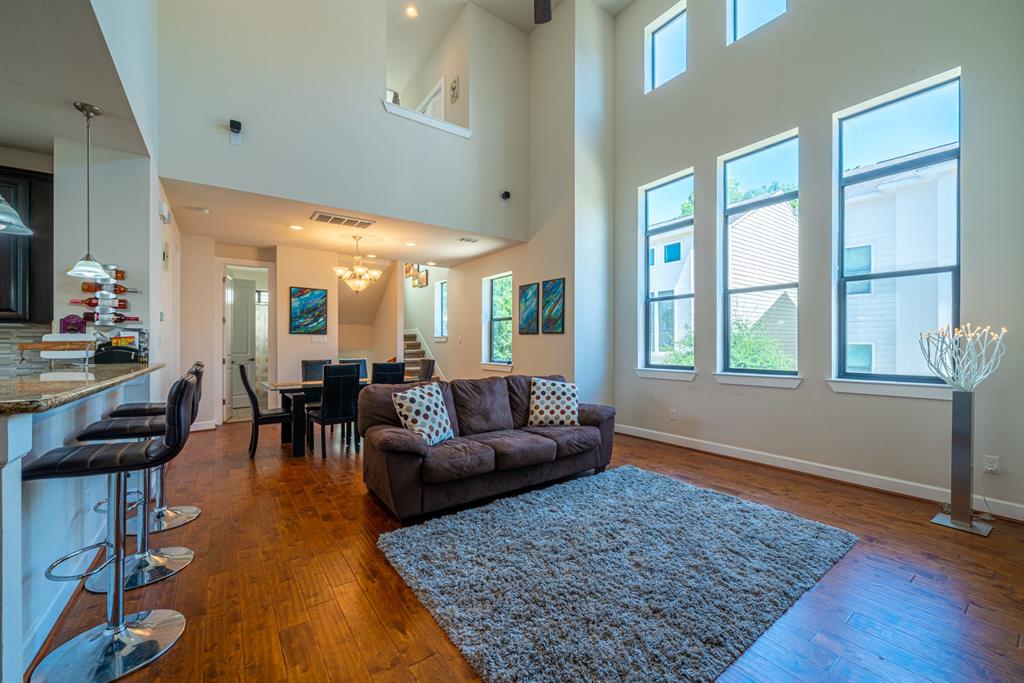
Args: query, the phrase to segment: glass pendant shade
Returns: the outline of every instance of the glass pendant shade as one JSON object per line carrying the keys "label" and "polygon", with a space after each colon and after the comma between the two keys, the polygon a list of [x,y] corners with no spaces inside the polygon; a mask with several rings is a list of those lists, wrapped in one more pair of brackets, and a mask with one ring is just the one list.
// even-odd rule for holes
{"label": "glass pendant shade", "polygon": [[0,197],[0,234],[5,235],[10,235],[29,236],[33,234],[31,230],[25,225],[17,211],[2,197]]}
{"label": "glass pendant shade", "polygon": [[101,265],[88,253],[78,260],[74,265],[66,274],[73,277],[77,277],[87,279],[97,279],[107,277],[107,273]]}
{"label": "glass pendant shade", "polygon": [[86,118],[86,209],[85,213],[86,231],[86,254],[67,271],[68,276],[86,279],[102,279],[108,277],[108,273],[99,262],[95,260],[91,253],[91,122],[93,118],[102,114],[102,109],[93,105],[81,102],[75,102],[74,106]]}
{"label": "glass pendant shade", "polygon": [[345,266],[333,266],[334,273],[341,280],[355,293],[359,293],[378,280],[382,275],[382,271],[378,269],[373,269],[363,265],[358,245],[361,238],[357,236],[352,236],[356,243],[356,254],[353,258],[353,263],[351,267]]}

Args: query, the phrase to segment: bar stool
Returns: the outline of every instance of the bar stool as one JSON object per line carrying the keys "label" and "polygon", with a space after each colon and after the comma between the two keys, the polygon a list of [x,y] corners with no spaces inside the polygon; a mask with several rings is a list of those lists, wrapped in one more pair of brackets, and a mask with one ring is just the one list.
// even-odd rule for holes
{"label": "bar stool", "polygon": [[[91,424],[77,438],[81,440],[106,440],[116,438],[130,438],[142,435],[147,438],[161,435],[163,431],[154,431],[163,419],[166,403],[129,403],[120,405],[109,414],[108,418]],[[165,477],[164,467],[154,470],[154,509],[149,514],[149,533],[157,533],[181,526],[195,520],[201,513],[201,508],[192,505],[170,506],[166,504],[164,481]],[[187,372],[197,377],[196,402],[196,411],[202,396],[202,383],[205,365],[202,361],[196,361]],[[137,535],[138,517],[128,521],[128,535]],[[131,418],[141,420],[155,416],[155,421],[147,423],[143,422],[127,423],[122,421]],[[135,428],[136,434],[129,433]],[[111,430],[117,434],[106,433]]]}
{"label": "bar stool", "polygon": [[[124,590],[132,590],[169,577],[185,568],[194,558],[194,551],[188,548],[172,546],[153,549],[150,545],[151,524],[145,523],[149,517],[148,502],[151,496],[151,473],[161,472],[164,465],[141,472],[141,483],[140,501],[136,505],[135,528],[137,537],[136,552],[126,557],[124,576]],[[80,441],[93,441],[134,438],[141,440],[165,435],[167,422],[165,416],[110,418],[90,424],[75,437]],[[198,410],[203,367],[191,368],[189,374],[197,380],[190,415],[190,425],[195,420]],[[86,590],[97,593],[107,592],[106,571],[100,571],[87,578],[85,585]]]}
{"label": "bar stool", "polygon": [[[178,611],[167,609],[147,610],[125,615],[123,602],[125,551],[126,476],[129,472],[146,470],[170,461],[182,451],[189,436],[196,381],[195,376],[187,375],[175,382],[169,393],[166,417],[167,430],[163,438],[147,441],[76,445],[53,449],[25,466],[21,474],[24,481],[107,474],[108,486],[107,541],[74,551],[55,561],[46,571],[47,578],[58,581],[76,581],[105,570],[107,583],[106,622],[82,632],[48,654],[33,671],[30,680],[35,683],[51,681],[88,681],[97,683],[115,680],[154,661],[171,648],[184,631],[187,619]],[[59,575],[54,572],[63,562],[96,548],[107,548],[107,558],[97,569],[78,575]]]}

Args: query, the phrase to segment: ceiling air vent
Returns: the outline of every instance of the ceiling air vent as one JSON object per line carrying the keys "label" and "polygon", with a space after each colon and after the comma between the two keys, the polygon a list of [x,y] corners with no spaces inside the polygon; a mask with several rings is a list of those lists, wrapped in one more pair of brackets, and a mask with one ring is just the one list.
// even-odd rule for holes
{"label": "ceiling air vent", "polygon": [[376,221],[319,211],[315,211],[310,217],[311,221],[343,227],[347,227],[365,229],[374,224]]}
{"label": "ceiling air vent", "polygon": [[475,243],[479,241],[477,238],[474,238],[465,236],[457,237],[457,241],[461,242],[470,243]]}

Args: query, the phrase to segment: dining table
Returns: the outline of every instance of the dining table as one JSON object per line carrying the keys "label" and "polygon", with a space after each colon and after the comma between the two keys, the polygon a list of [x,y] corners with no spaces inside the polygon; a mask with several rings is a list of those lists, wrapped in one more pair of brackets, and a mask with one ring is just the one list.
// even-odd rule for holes
{"label": "dining table", "polygon": [[[291,442],[293,456],[300,457],[305,454],[306,430],[305,410],[306,406],[306,392],[313,390],[321,389],[323,385],[323,379],[316,380],[270,381],[261,381],[262,386],[267,390],[278,392],[281,397],[282,407],[291,413],[291,420],[281,424],[281,443]],[[370,383],[369,378],[361,377],[359,384],[360,388]]]}

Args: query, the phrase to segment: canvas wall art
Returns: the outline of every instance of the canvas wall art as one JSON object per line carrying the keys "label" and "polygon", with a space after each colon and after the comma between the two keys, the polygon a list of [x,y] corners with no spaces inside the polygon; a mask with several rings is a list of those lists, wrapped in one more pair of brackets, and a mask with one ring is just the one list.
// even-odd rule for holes
{"label": "canvas wall art", "polygon": [[403,277],[413,277],[416,273],[417,264],[410,263],[404,263],[403,272]]}
{"label": "canvas wall art", "polygon": [[544,281],[542,287],[542,333],[547,334],[564,334],[564,294],[565,278],[558,278]]}
{"label": "canvas wall art", "polygon": [[419,270],[418,277],[418,287],[428,287],[428,269],[423,268]]}
{"label": "canvas wall art", "polygon": [[327,290],[301,287],[290,287],[290,334],[319,335],[326,335],[328,322],[327,305]]}
{"label": "canvas wall art", "polygon": [[519,286],[519,334],[539,334],[539,310],[540,286],[538,282]]}

